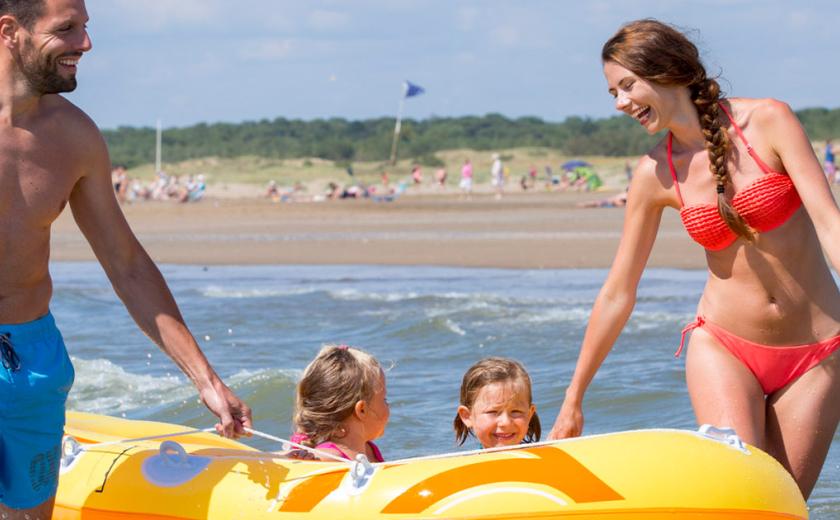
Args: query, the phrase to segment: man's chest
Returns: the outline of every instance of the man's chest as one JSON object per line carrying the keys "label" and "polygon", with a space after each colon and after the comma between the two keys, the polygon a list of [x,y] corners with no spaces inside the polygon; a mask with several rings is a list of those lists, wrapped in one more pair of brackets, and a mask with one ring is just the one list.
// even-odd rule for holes
{"label": "man's chest", "polygon": [[79,166],[73,158],[77,155],[69,150],[63,150],[60,142],[49,139],[49,136],[13,135],[4,130],[0,135],[0,225],[8,225],[13,223],[38,226],[48,225],[57,218],[69,200],[70,194],[78,178]]}

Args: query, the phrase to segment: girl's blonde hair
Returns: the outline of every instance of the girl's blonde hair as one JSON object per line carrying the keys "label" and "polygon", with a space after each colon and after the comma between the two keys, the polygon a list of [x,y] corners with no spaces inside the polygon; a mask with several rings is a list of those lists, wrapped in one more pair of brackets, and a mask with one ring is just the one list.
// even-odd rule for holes
{"label": "girl's blonde hair", "polygon": [[[489,357],[479,361],[468,369],[463,378],[460,393],[460,405],[471,409],[481,389],[489,384],[509,382],[520,383],[526,388],[529,405],[533,404],[530,376],[521,364],[511,359],[496,357]],[[525,442],[534,442],[539,441],[541,434],[541,425],[536,411],[529,422]],[[457,413],[453,424],[456,435],[456,442],[461,446],[472,433]]]}
{"label": "girl's blonde hair", "polygon": [[298,385],[294,421],[295,432],[305,437],[303,444],[313,447],[337,435],[342,422],[354,413],[356,403],[363,400],[369,401],[377,390],[381,369],[380,364],[373,356],[361,350],[343,345],[328,345],[323,347],[316,357],[306,368]]}

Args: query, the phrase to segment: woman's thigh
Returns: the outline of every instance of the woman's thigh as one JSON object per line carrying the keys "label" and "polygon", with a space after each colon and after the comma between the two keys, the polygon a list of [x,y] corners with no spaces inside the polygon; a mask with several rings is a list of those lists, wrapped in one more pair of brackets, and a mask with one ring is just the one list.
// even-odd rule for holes
{"label": "woman's thigh", "polygon": [[840,350],[768,398],[766,429],[767,446],[766,450],[782,463],[795,478],[806,499],[814,487],[828,452],[840,418]]}
{"label": "woman's thigh", "polygon": [[692,332],[686,357],[686,379],[691,400],[698,424],[710,424],[714,426],[733,428],[743,441],[763,449],[765,442],[765,401],[763,391],[751,371],[703,329],[699,328]]}

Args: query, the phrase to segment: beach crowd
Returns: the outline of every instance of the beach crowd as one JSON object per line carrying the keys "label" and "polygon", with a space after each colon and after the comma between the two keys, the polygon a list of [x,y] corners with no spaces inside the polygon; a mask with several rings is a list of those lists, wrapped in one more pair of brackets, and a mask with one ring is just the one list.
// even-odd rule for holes
{"label": "beach crowd", "polygon": [[207,188],[205,175],[171,176],[162,171],[158,171],[154,180],[150,183],[144,183],[140,179],[129,177],[124,166],[117,166],[111,170],[111,180],[116,198],[120,203],[153,200],[159,201],[196,202],[203,199]]}
{"label": "beach crowd", "polygon": [[[342,184],[333,180],[328,182],[323,191],[313,194],[308,192],[307,186],[299,181],[290,186],[281,186],[274,180],[268,181],[262,196],[276,202],[319,202],[333,200],[347,200],[370,199],[376,201],[394,201],[405,192],[432,188],[431,193],[446,193],[454,184],[445,167],[436,167],[432,176],[425,176],[422,164],[414,164],[406,175],[396,183],[392,179],[392,171],[382,170],[379,183],[371,184],[360,181],[351,174],[350,182]],[[519,175],[513,174],[508,166],[504,165],[502,155],[493,153],[488,186],[497,199],[501,199],[507,187],[524,192],[540,189],[547,191],[571,191],[586,192],[598,190],[604,183],[592,165],[584,161],[568,161],[555,170],[550,164],[543,167],[544,177],[540,176],[537,166],[533,165]],[[457,186],[462,199],[470,199],[476,187],[473,163],[465,157]]]}

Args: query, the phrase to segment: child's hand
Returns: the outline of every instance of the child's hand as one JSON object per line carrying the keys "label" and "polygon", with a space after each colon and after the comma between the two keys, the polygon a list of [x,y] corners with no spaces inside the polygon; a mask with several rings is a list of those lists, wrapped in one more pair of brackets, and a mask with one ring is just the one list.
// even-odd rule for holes
{"label": "child's hand", "polygon": [[301,460],[318,460],[312,452],[302,449],[294,449],[288,451],[283,455],[290,459]]}

